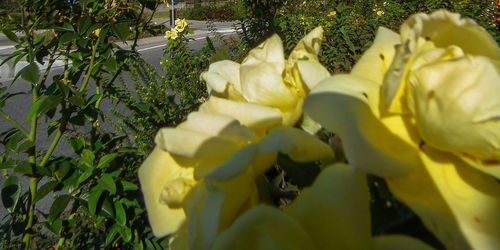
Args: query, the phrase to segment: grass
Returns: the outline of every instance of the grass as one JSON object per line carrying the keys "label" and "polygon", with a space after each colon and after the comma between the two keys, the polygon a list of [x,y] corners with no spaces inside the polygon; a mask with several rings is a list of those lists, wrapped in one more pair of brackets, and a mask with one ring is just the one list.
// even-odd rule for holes
{"label": "grass", "polygon": [[155,12],[153,16],[153,18],[170,18],[170,13],[169,11],[165,11],[163,12]]}

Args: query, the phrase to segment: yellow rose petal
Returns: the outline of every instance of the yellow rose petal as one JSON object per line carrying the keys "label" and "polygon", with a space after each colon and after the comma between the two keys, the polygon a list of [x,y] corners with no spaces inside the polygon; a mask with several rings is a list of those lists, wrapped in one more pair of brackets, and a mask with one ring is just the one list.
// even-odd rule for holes
{"label": "yellow rose petal", "polygon": [[415,238],[410,237],[405,235],[380,235],[382,236],[377,236],[372,239],[373,243],[373,250],[399,250],[403,249],[408,250],[430,250],[434,249],[423,242]]}
{"label": "yellow rose petal", "polygon": [[301,39],[294,48],[289,55],[288,62],[293,64],[295,62],[299,60],[319,61],[317,55],[319,53],[321,46],[321,42],[323,38],[323,28],[320,26],[318,26]]}
{"label": "yellow rose petal", "polygon": [[468,166],[453,155],[436,150],[424,145],[421,152],[422,165],[416,168],[412,174],[403,178],[390,178],[386,179],[392,193],[416,212],[425,224],[447,248],[452,249],[470,248],[475,249],[494,249],[500,245],[500,219],[497,215],[500,210],[500,199],[498,195],[500,191],[500,183],[494,178]]}
{"label": "yellow rose petal", "polygon": [[182,170],[182,169],[167,152],[163,151],[158,146],[153,151],[143,163],[139,169],[138,173],[142,191],[144,195],[144,199],[147,211],[148,211],[148,218],[155,237],[161,237],[174,232],[179,228],[181,224],[185,219],[185,215],[182,208],[171,208],[165,204],[160,202],[161,193],[165,185],[171,180],[177,177]]}
{"label": "yellow rose petal", "polygon": [[285,212],[298,221],[309,234],[319,249],[370,249],[371,237],[369,198],[368,188],[365,175],[355,172],[351,167],[344,164],[338,164],[327,167],[323,170],[317,178],[312,186],[303,190],[301,194],[290,206],[285,209]]}
{"label": "yellow rose petal", "polygon": [[270,130],[266,136],[258,142],[258,149],[260,153],[269,153],[278,151],[289,156],[292,160],[302,162],[323,160],[327,159],[331,160],[335,157],[333,151],[328,144],[326,144],[317,138],[299,129],[286,127],[281,127]]}
{"label": "yellow rose petal", "polygon": [[[375,115],[369,105],[369,101],[378,95],[376,83],[362,78],[350,75],[336,75],[322,82],[309,94],[304,105],[304,111],[316,121],[320,122],[324,127],[339,135],[342,140],[345,152],[350,164],[355,168],[366,172],[382,176],[399,176],[408,174],[415,166],[418,161],[418,151],[415,145],[408,144],[409,139],[403,138],[389,130]],[[390,123],[397,127],[392,129],[406,131],[407,125],[403,121],[396,123],[392,119]],[[394,148],[398,148],[398,154],[394,154]]]}
{"label": "yellow rose petal", "polygon": [[241,124],[251,128],[265,128],[274,126],[280,124],[282,120],[281,114],[278,110],[253,103],[249,103],[233,101],[212,96],[209,100],[200,106],[199,111],[210,113],[216,113],[230,116],[238,120]]}
{"label": "yellow rose petal", "polygon": [[385,74],[389,68],[393,60],[396,51],[394,46],[400,42],[400,38],[398,34],[384,27],[380,27],[377,31],[374,42],[371,47],[363,53],[362,57],[357,61],[352,70],[351,74],[359,76],[375,82],[381,85]]}
{"label": "yellow rose petal", "polygon": [[214,243],[213,249],[227,250],[240,249],[256,250],[263,249],[306,249],[315,250],[314,243],[309,236],[304,230],[299,223],[274,207],[263,205],[258,205],[241,216],[235,221],[231,227],[219,234]]}

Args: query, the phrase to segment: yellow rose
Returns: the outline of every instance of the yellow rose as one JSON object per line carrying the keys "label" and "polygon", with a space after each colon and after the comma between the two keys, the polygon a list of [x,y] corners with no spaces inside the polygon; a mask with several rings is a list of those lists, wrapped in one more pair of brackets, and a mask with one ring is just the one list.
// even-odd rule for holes
{"label": "yellow rose", "polygon": [[[270,167],[277,157],[277,152],[288,154],[294,161],[314,161],[333,158],[333,153],[329,146],[303,131],[293,128],[274,128],[261,140],[255,143],[254,132],[231,117],[224,115],[199,112],[192,112],[185,121],[175,128],[162,128],[155,137],[156,147],[139,169],[139,177],[153,233],[158,237],[177,232],[189,232],[190,237],[182,238],[190,241],[189,246],[209,246],[213,238],[212,234],[230,225],[238,214],[255,205],[258,200],[255,178],[261,175]],[[188,230],[179,230],[187,218]],[[208,222],[204,214],[220,214],[220,216],[212,216]]]}
{"label": "yellow rose", "polygon": [[326,168],[322,171],[312,186],[304,189],[295,201],[283,211],[273,207],[265,205],[256,206],[244,213],[226,230],[221,233],[215,240],[213,249],[308,249],[312,250],[317,249],[432,249],[424,243],[416,239],[400,235],[387,235],[372,237],[370,225],[369,194],[365,176],[355,171],[349,166],[342,164],[337,164]]}
{"label": "yellow rose", "polygon": [[187,216],[187,221],[174,237],[170,245],[172,249],[199,249],[210,249],[216,236],[231,225],[242,213],[258,204],[259,200],[256,178],[264,173],[274,161],[278,152],[288,155],[292,160],[300,162],[306,161],[329,160],[333,159],[333,153],[329,146],[304,131],[294,128],[281,127],[270,130],[267,136],[258,142],[247,145],[229,157],[215,169],[204,177],[191,191],[187,196],[184,209]]}
{"label": "yellow rose", "polygon": [[318,85],[306,100],[304,110],[314,119],[341,137],[347,157],[351,165],[359,170],[385,177],[393,194],[412,208],[421,218],[424,224],[450,249],[459,248],[492,249],[500,246],[500,217],[496,214],[500,209],[499,161],[500,138],[500,126],[498,122],[500,103],[495,95],[500,89],[500,48],[487,32],[470,19],[461,19],[459,15],[440,10],[430,15],[418,14],[411,17],[401,26],[400,35],[384,28],[378,30],[374,43],[363,55],[350,74],[333,76]]}
{"label": "yellow rose", "polygon": [[175,25],[175,30],[177,30],[179,32],[183,32],[185,28],[187,25],[187,23],[185,19],[176,19],[174,23]]}
{"label": "yellow rose", "polygon": [[[243,109],[252,114],[257,114],[263,112],[265,116],[279,114],[281,119],[275,123],[266,125],[267,129],[277,125],[292,126],[297,122],[302,115],[302,103],[308,92],[321,80],[329,76],[329,72],[319,63],[317,55],[319,51],[323,33],[322,27],[318,27],[312,31],[301,40],[293,50],[286,61],[284,57],[282,42],[278,36],[274,35],[249,52],[248,56],[240,64],[226,60],[211,64],[207,72],[202,73],[201,78],[206,81],[209,91],[212,96],[200,109],[206,112],[225,113]],[[247,113],[241,113],[234,116],[242,122]]]}
{"label": "yellow rose", "polygon": [[172,29],[168,31],[166,31],[165,38],[170,39],[171,39],[175,40],[178,36],[178,31],[176,29]]}

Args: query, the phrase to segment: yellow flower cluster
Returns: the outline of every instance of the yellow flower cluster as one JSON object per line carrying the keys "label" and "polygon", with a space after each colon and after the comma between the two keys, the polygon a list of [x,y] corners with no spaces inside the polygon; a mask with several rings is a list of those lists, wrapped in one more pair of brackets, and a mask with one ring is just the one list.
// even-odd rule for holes
{"label": "yellow flower cluster", "polygon": [[174,128],[162,128],[155,137],[156,147],[139,169],[139,177],[153,233],[157,236],[172,234],[170,246],[174,249],[206,249],[211,247],[219,232],[229,227],[241,214],[259,203],[259,196],[255,180],[265,172],[274,162],[279,152],[288,155],[292,160],[300,162],[305,161],[331,160],[334,156],[330,147],[313,136],[297,128],[292,128],[302,115],[302,103],[310,88],[314,87],[322,79],[331,75],[318,61],[317,55],[322,37],[322,29],[318,27],[300,41],[287,60],[285,60],[281,41],[278,36],[273,36],[251,51],[241,64],[230,61],[215,62],[201,77],[207,82],[211,97],[197,111],[189,114],[186,121]]}
{"label": "yellow flower cluster", "polygon": [[175,25],[174,28],[169,29],[171,30],[166,31],[165,38],[174,40],[178,38],[180,33],[181,35],[182,33],[188,25],[185,19],[176,19],[174,25]]}
{"label": "yellow flower cluster", "polygon": [[500,244],[500,217],[496,214],[500,209],[500,123],[498,119],[500,112],[500,99],[496,96],[500,91],[500,50],[496,42],[486,31],[471,20],[443,10],[429,14],[417,14],[410,17],[401,27],[400,35],[384,28],[379,28],[374,42],[353,68],[350,74],[338,74],[324,81],[313,90],[305,102],[304,109],[314,119],[340,136],[350,164],[357,170],[385,177],[391,191],[418,214],[426,225],[448,249],[496,249]]}
{"label": "yellow flower cluster", "polygon": [[[305,36],[285,59],[281,39],[274,35],[252,50],[241,63],[226,60],[214,63],[200,76],[207,84],[211,97],[176,128],[162,128],[155,137],[156,147],[139,169],[139,177],[153,233],[157,236],[171,235],[170,244],[171,249],[431,249],[425,243],[410,237],[398,235],[372,236],[370,221],[370,198],[365,174],[373,174],[384,178],[393,194],[412,209],[421,219],[425,226],[449,249],[496,249],[500,244],[500,138],[500,99],[496,96],[500,91],[500,48],[493,38],[473,21],[441,9],[431,14],[415,14],[402,24],[399,34],[385,28],[379,28],[372,46],[365,52],[349,74],[331,75],[319,62],[318,57],[323,31],[320,26]],[[312,186],[305,188],[289,206],[281,210],[261,202],[256,181],[274,162],[279,152],[298,162],[311,161],[333,162],[332,148],[310,135],[319,129],[318,123],[341,137],[349,165],[340,163],[324,166]],[[303,130],[292,127],[299,124]]]}

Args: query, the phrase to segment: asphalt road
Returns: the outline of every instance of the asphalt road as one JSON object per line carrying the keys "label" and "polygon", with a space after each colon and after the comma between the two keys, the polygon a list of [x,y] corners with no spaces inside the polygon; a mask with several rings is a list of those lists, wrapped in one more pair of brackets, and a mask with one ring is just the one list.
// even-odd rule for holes
{"label": "asphalt road", "polygon": [[[160,73],[161,68],[160,61],[166,42],[165,37],[151,37],[142,39],[138,43],[138,50],[146,62],[155,66]],[[29,128],[28,122],[26,121],[25,117],[31,106],[31,96],[28,94],[16,96],[8,100],[5,107],[2,110],[18,122],[25,128]],[[188,36],[193,39],[189,44],[189,47],[194,50],[198,50],[202,48],[207,35],[211,36],[204,22],[191,21],[190,27],[194,30],[195,34]],[[47,136],[46,129],[49,122],[40,119],[38,126],[40,132],[37,134],[36,143],[43,148],[48,148],[53,136]],[[0,87],[6,86],[10,85],[12,76],[22,67],[11,69],[0,68]],[[231,36],[235,36],[235,31],[233,27],[233,23],[226,23],[221,22],[214,23],[219,33],[225,37]],[[65,140],[61,139],[55,150],[53,155],[60,155],[73,156],[74,153]],[[28,83],[19,79],[9,87],[8,91],[12,93],[17,92],[28,92],[30,88]],[[0,36],[0,60],[13,51],[12,44],[8,41],[4,37]],[[49,194],[45,198],[37,203],[37,209],[43,213],[48,213],[53,200]],[[4,119],[0,117],[0,133],[12,126]],[[115,106],[109,101],[104,100],[101,104],[101,109],[106,112],[110,108]],[[48,79],[52,79],[51,75],[62,73],[62,66],[56,66],[50,71]],[[4,207],[0,199],[0,223],[8,213]],[[132,89],[132,83],[126,72],[121,75],[130,89]],[[26,191],[28,188],[27,178],[20,178],[22,181],[22,192]],[[86,126],[78,128],[83,132],[88,131],[91,126]],[[2,175],[0,178],[0,188],[5,180],[5,179]],[[118,46],[126,48],[128,44],[119,43]],[[110,129],[109,125],[100,123],[105,128]],[[3,151],[3,145],[0,145],[0,151]]]}

